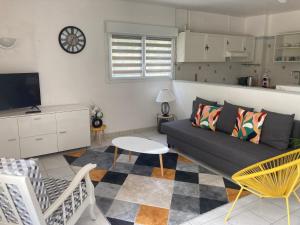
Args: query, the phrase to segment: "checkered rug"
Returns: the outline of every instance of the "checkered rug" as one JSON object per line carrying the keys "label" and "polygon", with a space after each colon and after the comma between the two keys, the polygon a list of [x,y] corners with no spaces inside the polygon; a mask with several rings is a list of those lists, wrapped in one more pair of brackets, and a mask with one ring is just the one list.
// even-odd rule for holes
{"label": "checkered rug", "polygon": [[111,147],[86,150],[80,150],[66,153],[64,157],[75,171],[79,169],[88,163],[92,163],[97,164],[97,168],[90,173],[91,178],[94,184],[97,204],[112,225],[132,225],[136,224],[143,225],[177,225],[218,207],[231,201],[236,197],[239,187],[221,176],[217,175],[181,156],[175,153],[168,153],[163,155],[164,169],[164,177],[161,176],[160,170],[159,157],[155,155],[132,153],[131,161],[129,161],[128,152],[124,150],[119,150],[119,154],[115,168],[112,167],[114,152],[114,146],[109,146]]}

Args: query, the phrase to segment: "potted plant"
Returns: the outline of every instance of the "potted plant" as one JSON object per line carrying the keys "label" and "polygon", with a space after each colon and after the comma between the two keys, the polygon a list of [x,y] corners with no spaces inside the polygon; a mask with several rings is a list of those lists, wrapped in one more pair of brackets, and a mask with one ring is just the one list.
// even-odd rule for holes
{"label": "potted plant", "polygon": [[95,128],[100,128],[103,124],[103,123],[102,119],[104,115],[102,111],[99,106],[93,105],[91,107],[91,118],[92,126]]}

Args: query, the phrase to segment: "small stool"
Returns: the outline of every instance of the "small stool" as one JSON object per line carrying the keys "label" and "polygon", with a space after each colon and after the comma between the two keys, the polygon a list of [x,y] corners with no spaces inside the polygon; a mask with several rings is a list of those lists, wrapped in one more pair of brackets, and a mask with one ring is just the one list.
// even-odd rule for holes
{"label": "small stool", "polygon": [[100,141],[100,143],[101,145],[104,139],[105,134],[105,130],[107,127],[104,123],[101,127],[97,128],[91,127],[91,131],[94,136],[94,140],[98,139],[96,138],[98,137]]}

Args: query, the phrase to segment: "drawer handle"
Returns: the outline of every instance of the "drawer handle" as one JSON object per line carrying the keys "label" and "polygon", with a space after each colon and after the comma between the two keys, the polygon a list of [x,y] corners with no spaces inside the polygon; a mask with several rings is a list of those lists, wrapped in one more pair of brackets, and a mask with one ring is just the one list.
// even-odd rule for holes
{"label": "drawer handle", "polygon": [[34,140],[38,141],[42,141],[44,139],[42,138],[37,138]]}
{"label": "drawer handle", "polygon": [[34,118],[34,120],[41,120],[43,118],[37,117],[39,118]]}
{"label": "drawer handle", "polygon": [[58,133],[62,134],[66,134],[68,132],[66,131],[62,131]]}
{"label": "drawer handle", "polygon": [[18,140],[14,138],[15,139],[8,139],[8,142],[12,142]]}

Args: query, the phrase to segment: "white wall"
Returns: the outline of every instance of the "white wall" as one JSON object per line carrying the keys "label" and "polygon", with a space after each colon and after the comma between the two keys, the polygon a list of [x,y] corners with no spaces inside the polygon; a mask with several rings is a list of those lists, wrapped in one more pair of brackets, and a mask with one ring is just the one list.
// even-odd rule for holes
{"label": "white wall", "polygon": [[188,27],[191,31],[198,32],[226,33],[232,33],[243,34],[245,30],[245,18],[241,17],[236,17],[220,14],[189,10],[181,9],[176,9],[176,25],[182,32],[186,25],[190,25]]}
{"label": "white wall", "polygon": [[[159,90],[171,86],[171,80],[157,81],[147,81],[116,83],[108,83],[108,74],[106,68],[108,60],[107,49],[105,42],[104,20],[124,21],[147,24],[175,26],[175,12],[172,8],[113,0],[25,0],[0,0],[0,35],[17,37],[17,45],[15,49],[6,51],[0,50],[0,73],[9,72],[39,71],[40,75],[42,103],[46,105],[77,103],[89,104],[93,102],[100,105],[105,115],[105,122],[108,126],[108,132],[112,132],[154,126],[156,121],[155,117],[160,108],[155,102],[155,98]],[[58,35],[61,29],[68,25],[75,25],[82,29],[86,36],[87,40],[86,48],[77,55],[66,54],[60,47],[58,41]]]}
{"label": "white wall", "polygon": [[298,31],[300,30],[300,22],[299,24],[300,16],[300,10],[296,11],[275,14],[267,15],[263,15],[257,16],[247,17],[245,21],[245,33],[253,35],[258,37],[267,36],[273,36],[279,33],[287,32]]}
{"label": "white wall", "polygon": [[300,120],[300,108],[299,104],[295,104],[296,102],[300,102],[300,94],[295,93],[271,90],[267,90],[262,88],[251,88],[236,86],[199,83],[184,81],[173,81],[173,88],[176,98],[176,114],[179,119],[181,119],[190,117],[192,106],[192,102],[195,98],[197,96],[213,101],[218,101],[221,105],[226,100],[234,104],[245,106],[253,107],[259,112],[262,108],[281,113],[291,114],[296,113],[295,119]]}

